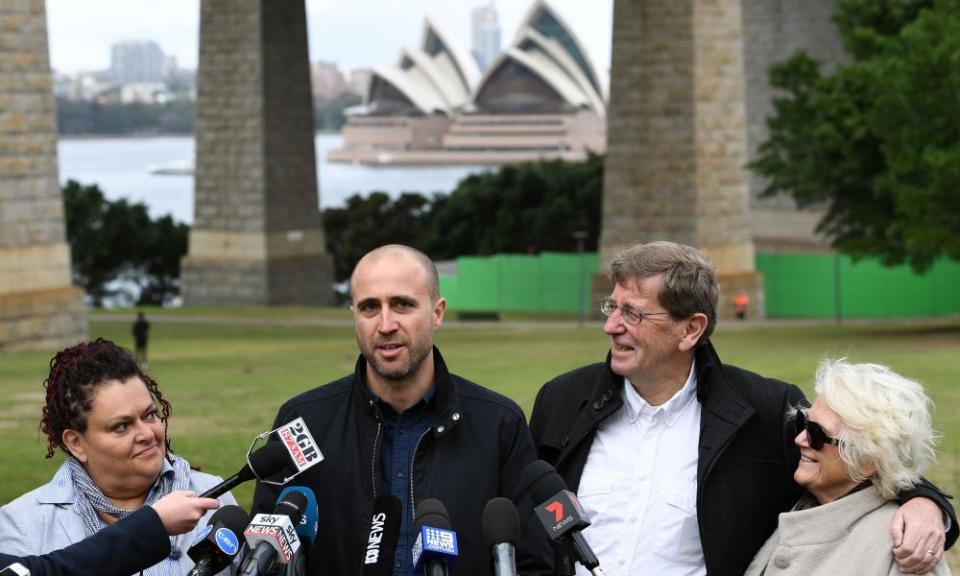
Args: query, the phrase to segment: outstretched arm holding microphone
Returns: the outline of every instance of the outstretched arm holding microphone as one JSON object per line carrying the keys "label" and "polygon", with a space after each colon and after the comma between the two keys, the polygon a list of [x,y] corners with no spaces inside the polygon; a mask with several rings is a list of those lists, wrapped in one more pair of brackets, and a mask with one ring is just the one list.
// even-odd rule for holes
{"label": "outstretched arm holding microphone", "polygon": [[170,552],[170,536],[187,533],[192,530],[207,511],[219,507],[219,501],[211,498],[200,498],[190,491],[176,491],[137,511],[80,542],[45,555],[20,558],[0,553],[0,574],[21,576],[27,574],[34,576],[77,576],[95,574],[102,576],[126,576],[152,566],[163,560]]}

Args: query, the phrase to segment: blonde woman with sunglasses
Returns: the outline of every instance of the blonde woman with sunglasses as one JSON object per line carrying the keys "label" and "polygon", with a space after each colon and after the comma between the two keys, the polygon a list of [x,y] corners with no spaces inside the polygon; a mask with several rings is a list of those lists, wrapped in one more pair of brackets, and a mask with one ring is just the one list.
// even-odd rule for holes
{"label": "blonde woman with sunglasses", "polygon": [[[921,475],[934,458],[934,432],[932,428],[929,399],[920,384],[878,364],[852,364],[843,359],[822,362],[817,372],[815,389],[817,396],[812,408],[798,410],[793,416],[797,432],[795,442],[800,449],[800,460],[793,479],[806,491],[791,511],[780,514],[778,528],[760,550],[747,570],[745,576],[802,575],[806,576],[854,574],[861,576],[883,576],[902,573],[894,558],[890,524],[898,506],[894,499],[897,493],[911,488],[920,481]],[[950,575],[947,562],[937,562],[929,574]],[[942,543],[930,542],[926,544],[927,555],[941,555]]]}

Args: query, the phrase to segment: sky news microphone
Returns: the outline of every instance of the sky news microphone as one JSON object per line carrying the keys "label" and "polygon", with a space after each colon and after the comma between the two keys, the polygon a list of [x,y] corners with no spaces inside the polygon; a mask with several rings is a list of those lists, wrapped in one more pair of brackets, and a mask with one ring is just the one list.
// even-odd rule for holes
{"label": "sky news microphone", "polygon": [[508,497],[497,497],[488,501],[483,511],[481,525],[484,538],[487,543],[492,549],[494,571],[496,576],[517,576],[515,548],[520,535],[520,525],[518,512],[514,504]]}
{"label": "sky news microphone", "polygon": [[[251,550],[242,563],[239,576],[257,576],[267,574],[276,563],[288,565],[301,545],[297,530],[302,518],[311,514],[308,510],[309,501],[303,490],[290,489],[279,499],[272,514],[257,514],[244,531],[245,540]],[[312,513],[316,518],[316,509]],[[312,504],[316,506],[315,497]]]}
{"label": "sky news microphone", "polygon": [[360,571],[361,576],[392,576],[394,569],[395,549],[399,539],[402,509],[400,501],[392,495],[381,495],[374,500],[372,518],[363,560]]}
{"label": "sky news microphone", "polygon": [[278,501],[282,501],[290,492],[299,492],[308,500],[299,523],[294,526],[301,545],[288,563],[287,575],[296,575],[305,574],[307,552],[315,542],[318,529],[318,507],[315,495],[311,489],[301,486],[285,487],[278,497]]}
{"label": "sky news microphone", "polygon": [[458,555],[458,546],[456,533],[452,529],[447,511],[444,505],[438,499],[425,499],[416,505],[414,529],[417,535],[412,551],[412,561],[415,574],[427,576],[449,576],[449,566]]}
{"label": "sky news microphone", "polygon": [[550,464],[539,459],[528,465],[522,475],[522,485],[532,501],[542,503],[534,508],[538,518],[551,538],[558,542],[571,542],[579,562],[595,576],[604,576],[596,556],[582,535],[581,530],[591,525],[576,495],[568,490],[564,481]]}
{"label": "sky news microphone", "polygon": [[282,444],[275,442],[265,444],[259,449],[251,453],[247,463],[237,473],[201,494],[200,497],[216,498],[240,484],[255,478],[263,478],[276,475],[286,468],[292,468],[293,465],[287,450]]}
{"label": "sky news microphone", "polygon": [[241,547],[240,536],[249,522],[249,515],[238,505],[225,505],[218,509],[211,517],[206,528],[197,536],[187,554],[195,562],[195,566],[188,572],[186,576],[213,576],[228,567],[236,556]]}

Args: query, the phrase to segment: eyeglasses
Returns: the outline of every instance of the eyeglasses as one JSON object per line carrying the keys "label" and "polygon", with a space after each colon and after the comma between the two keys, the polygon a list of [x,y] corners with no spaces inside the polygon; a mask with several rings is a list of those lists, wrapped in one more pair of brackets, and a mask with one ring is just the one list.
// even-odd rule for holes
{"label": "eyeglasses", "polygon": [[619,308],[621,317],[625,323],[632,325],[636,325],[649,316],[666,315],[670,312],[659,312],[653,313],[636,310],[628,306],[619,306],[612,297],[604,297],[599,300],[601,312],[606,316],[612,316]]}
{"label": "eyeglasses", "polygon": [[806,431],[810,446],[815,450],[821,450],[826,444],[837,446],[841,443],[839,439],[828,436],[822,426],[816,422],[809,420],[806,410],[798,410],[795,417],[796,434]]}

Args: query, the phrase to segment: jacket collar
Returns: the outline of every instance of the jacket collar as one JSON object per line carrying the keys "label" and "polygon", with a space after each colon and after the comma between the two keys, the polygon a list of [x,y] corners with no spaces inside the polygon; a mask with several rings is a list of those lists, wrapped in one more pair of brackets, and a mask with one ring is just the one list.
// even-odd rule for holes
{"label": "jacket collar", "polygon": [[561,439],[561,453],[558,460],[558,465],[567,458],[582,441],[595,432],[600,422],[621,408],[623,404],[622,391],[624,383],[624,378],[612,372],[610,365],[611,355],[609,351],[606,360],[592,386],[590,395],[582,399],[577,412],[577,417],[568,434]]}
{"label": "jacket collar", "polygon": [[[461,419],[463,415],[460,405],[456,382],[451,375],[438,348],[434,345],[433,350],[434,372],[434,397],[430,405],[436,418],[432,430],[434,436],[440,436],[450,431]],[[353,381],[354,397],[361,412],[375,418],[378,422],[382,417],[377,406],[376,398],[367,386],[366,373],[367,363],[361,353],[356,362]]]}
{"label": "jacket collar", "polygon": [[730,379],[720,360],[712,343],[708,340],[696,350],[695,357],[698,375],[697,399],[702,406],[698,462],[698,478],[703,479],[709,474],[718,457],[733,438],[736,433],[756,411],[741,395]]}

